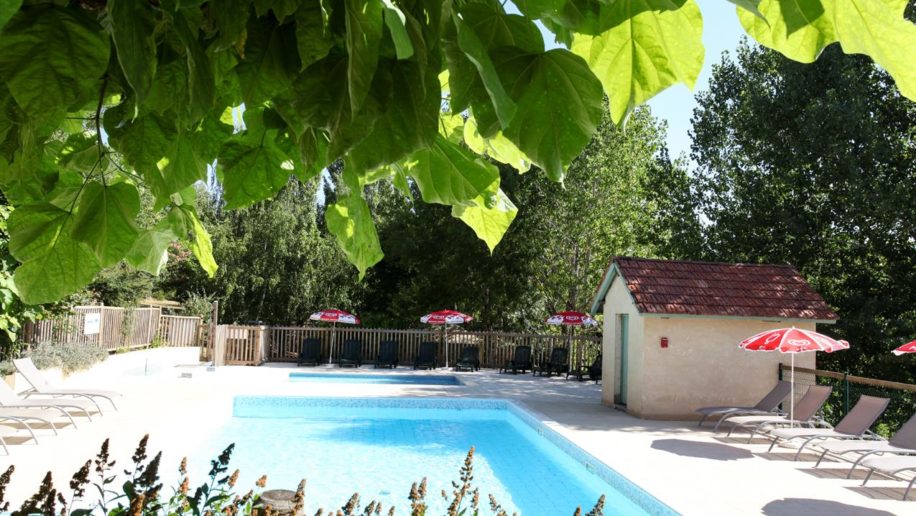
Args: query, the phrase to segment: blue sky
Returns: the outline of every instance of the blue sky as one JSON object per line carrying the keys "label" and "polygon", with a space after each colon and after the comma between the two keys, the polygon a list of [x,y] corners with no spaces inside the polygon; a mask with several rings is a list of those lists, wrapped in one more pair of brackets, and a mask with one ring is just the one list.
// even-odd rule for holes
{"label": "blue sky", "polygon": [[731,51],[736,48],[744,32],[737,18],[734,5],[724,0],[697,0],[702,12],[704,22],[703,41],[706,52],[703,68],[692,93],[685,85],[676,85],[659,94],[648,102],[654,115],[668,122],[667,142],[670,155],[674,159],[683,153],[689,155],[690,139],[688,134],[692,112],[696,104],[693,94],[706,89],[710,78],[712,65],[719,62],[723,51]]}

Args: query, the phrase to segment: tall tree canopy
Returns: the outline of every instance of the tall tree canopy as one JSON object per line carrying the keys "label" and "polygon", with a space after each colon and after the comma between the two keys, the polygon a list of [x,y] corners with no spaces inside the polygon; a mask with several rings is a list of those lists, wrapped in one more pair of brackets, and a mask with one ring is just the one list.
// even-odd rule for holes
{"label": "tall tree canopy", "polygon": [[860,56],[845,56],[836,48],[829,48],[814,66],[802,66],[771,51],[742,44],[734,60],[727,58],[714,69],[709,91],[699,95],[693,122],[693,157],[699,165],[697,190],[703,218],[707,220],[707,245],[713,258],[738,261],[787,262],[796,265],[841,316],[836,327],[827,330],[855,344],[850,351],[818,358],[835,367],[907,380],[916,378],[890,356],[889,350],[916,335],[916,110],[916,105],[904,98],[887,73]]}
{"label": "tall tree canopy", "polygon": [[[502,1],[414,0],[5,0],[0,9],[0,187],[16,209],[9,218],[10,253],[22,263],[15,272],[15,288],[29,304],[55,300],[88,284],[99,271],[123,260],[140,269],[159,273],[173,241],[184,242],[211,276],[217,272],[210,239],[196,208],[194,183],[204,179],[208,164],[216,163],[227,209],[241,208],[270,197],[284,187],[291,175],[307,181],[337,159],[346,161],[338,198],[326,211],[327,226],[361,274],[383,256],[364,188],[383,179],[403,188],[410,180],[426,203],[444,204],[491,247],[502,238],[517,210],[501,188],[499,169],[467,148],[512,164],[532,163],[559,181],[602,121],[602,96],[608,95],[613,121],[619,124],[633,108],[674,83],[694,84],[704,57],[701,13],[694,0],[587,2],[576,0],[516,1],[520,15],[506,14]],[[734,0],[742,26],[757,40],[798,61],[812,61],[831,43],[837,42],[845,52],[867,54],[891,74],[903,95],[916,99],[916,69],[912,65],[916,26],[903,18],[904,0]],[[138,185],[152,192],[162,216],[155,226],[143,228],[135,223],[140,207]],[[547,49],[535,21],[539,21],[567,47]],[[454,132],[458,112],[469,117],[472,128]],[[443,95],[452,114],[441,115]]]}

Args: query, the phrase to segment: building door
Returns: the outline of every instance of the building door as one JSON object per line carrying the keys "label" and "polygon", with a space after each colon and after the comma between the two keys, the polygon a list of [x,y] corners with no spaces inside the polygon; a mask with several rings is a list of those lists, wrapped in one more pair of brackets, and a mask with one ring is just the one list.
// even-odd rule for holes
{"label": "building door", "polygon": [[620,357],[617,363],[618,370],[616,376],[619,380],[616,403],[623,405],[627,405],[627,381],[628,359],[628,314],[618,314],[618,329],[619,333],[618,338]]}

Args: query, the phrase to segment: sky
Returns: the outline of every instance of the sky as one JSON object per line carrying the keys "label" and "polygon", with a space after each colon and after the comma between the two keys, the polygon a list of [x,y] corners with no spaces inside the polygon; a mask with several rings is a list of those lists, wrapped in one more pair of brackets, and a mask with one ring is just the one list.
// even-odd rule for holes
{"label": "sky", "polygon": [[721,61],[721,55],[723,51],[736,49],[744,32],[737,18],[734,5],[724,0],[697,0],[702,12],[704,22],[703,41],[706,53],[702,70],[693,91],[681,84],[669,88],[651,99],[648,103],[656,117],[666,120],[668,124],[667,143],[671,158],[675,159],[682,154],[689,155],[690,147],[690,138],[688,132],[690,128],[690,118],[696,105],[694,94],[706,89],[711,75],[712,65]]}

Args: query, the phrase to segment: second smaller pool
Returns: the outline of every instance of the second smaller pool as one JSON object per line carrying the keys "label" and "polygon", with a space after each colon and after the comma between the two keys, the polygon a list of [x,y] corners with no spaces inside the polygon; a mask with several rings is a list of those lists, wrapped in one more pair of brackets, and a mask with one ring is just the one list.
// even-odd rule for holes
{"label": "second smaller pool", "polygon": [[297,382],[326,383],[350,383],[373,384],[394,384],[456,386],[461,384],[457,377],[450,375],[421,375],[387,374],[341,373],[304,373],[294,372],[289,374],[290,381]]}

